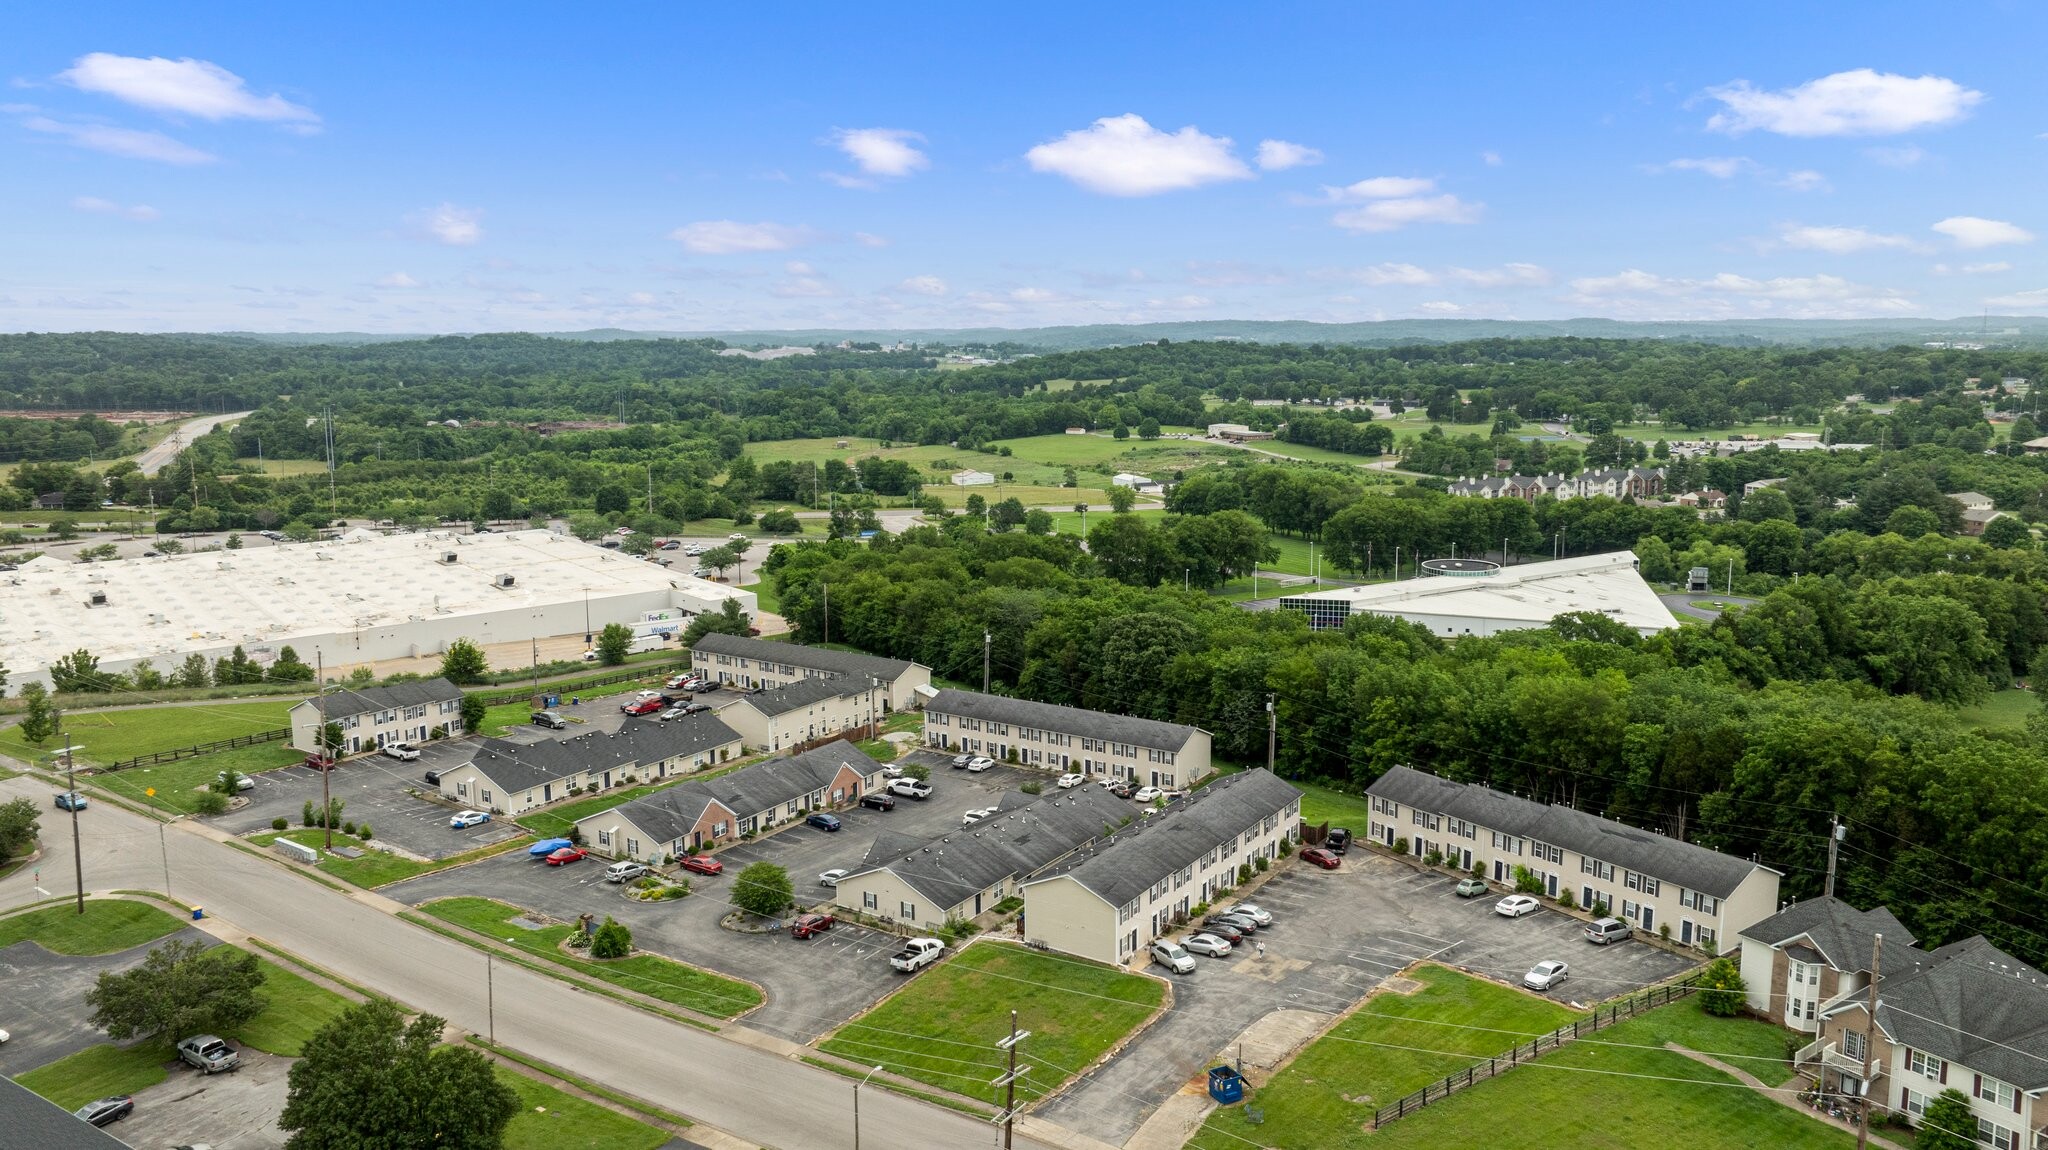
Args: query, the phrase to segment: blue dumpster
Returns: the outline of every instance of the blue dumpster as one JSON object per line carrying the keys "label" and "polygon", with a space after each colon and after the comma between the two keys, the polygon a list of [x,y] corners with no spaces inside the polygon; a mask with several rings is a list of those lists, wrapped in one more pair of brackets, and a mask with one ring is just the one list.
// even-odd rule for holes
{"label": "blue dumpster", "polygon": [[553,709],[559,706],[559,695],[550,694],[544,696],[543,705],[544,709]]}
{"label": "blue dumpster", "polygon": [[1240,1073],[1233,1067],[1226,1065],[1211,1068],[1208,1072],[1208,1091],[1213,1099],[1220,1104],[1232,1104],[1242,1101],[1244,1096],[1245,1081]]}
{"label": "blue dumpster", "polygon": [[191,918],[195,921],[200,920],[204,918],[204,912],[202,907],[194,906],[191,911]]}

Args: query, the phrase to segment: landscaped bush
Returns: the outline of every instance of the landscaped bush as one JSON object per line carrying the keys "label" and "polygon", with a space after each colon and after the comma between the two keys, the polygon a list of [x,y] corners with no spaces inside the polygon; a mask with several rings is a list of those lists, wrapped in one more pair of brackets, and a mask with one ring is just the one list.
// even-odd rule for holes
{"label": "landscaped bush", "polygon": [[229,797],[216,791],[209,790],[200,793],[194,800],[194,807],[197,813],[203,816],[210,816],[222,814],[228,810],[230,803]]}
{"label": "landscaped bush", "polygon": [[1442,854],[1439,850],[1431,849],[1424,857],[1424,861],[1426,866],[1435,867],[1441,865],[1443,858]]}
{"label": "landscaped bush", "polygon": [[1042,793],[1042,783],[1037,780],[1029,780],[1020,785],[1020,792],[1032,795],[1038,795]]}
{"label": "landscaped bush", "polygon": [[1544,890],[1543,879],[1526,866],[1518,865],[1513,870],[1516,892],[1540,896]]}
{"label": "landscaped bush", "polygon": [[579,826],[572,822],[565,836],[572,844],[579,846],[583,845],[583,839]]}
{"label": "landscaped bush", "polygon": [[315,825],[316,819],[313,802],[306,800],[302,808],[302,826],[311,827]]}
{"label": "landscaped bush", "polygon": [[603,959],[625,958],[632,950],[631,930],[608,915],[592,937],[591,952],[593,957]]}
{"label": "landscaped bush", "polygon": [[1698,994],[1702,1010],[1717,1017],[1734,1017],[1740,1012],[1746,987],[1736,965],[1731,959],[1720,958],[1709,964],[1702,977],[1701,988]]}
{"label": "landscaped bush", "polygon": [[283,831],[287,829],[289,825],[288,820],[284,817],[280,816],[275,818],[271,822],[271,826],[274,831]]}
{"label": "landscaped bush", "polygon": [[1250,881],[1253,874],[1250,864],[1241,864],[1238,870],[1238,882],[1242,884]]}
{"label": "landscaped bush", "polygon": [[1409,840],[1404,837],[1402,838],[1397,838],[1394,844],[1394,849],[1397,854],[1401,855],[1405,855],[1409,853]]}
{"label": "landscaped bush", "polygon": [[1557,901],[1559,906],[1564,909],[1573,909],[1575,905],[1574,897],[1570,891],[1566,890],[1560,894]]}
{"label": "landscaped bush", "polygon": [[344,833],[352,837],[357,836],[357,825],[352,821],[345,821],[342,826]]}
{"label": "landscaped bush", "polygon": [[1604,901],[1596,899],[1594,903],[1589,909],[1590,913],[1596,918],[1603,918],[1608,916],[1610,912],[1610,906]]}
{"label": "landscaped bush", "polygon": [[1262,855],[1255,860],[1254,866],[1257,872],[1263,874],[1270,868],[1270,861]]}
{"label": "landscaped bush", "polygon": [[1291,856],[1294,850],[1294,844],[1291,838],[1283,838],[1278,848],[1280,857],[1285,858]]}
{"label": "landscaped bush", "polygon": [[361,840],[365,842],[369,841],[375,836],[371,824],[363,823],[358,825],[356,832],[356,836]]}

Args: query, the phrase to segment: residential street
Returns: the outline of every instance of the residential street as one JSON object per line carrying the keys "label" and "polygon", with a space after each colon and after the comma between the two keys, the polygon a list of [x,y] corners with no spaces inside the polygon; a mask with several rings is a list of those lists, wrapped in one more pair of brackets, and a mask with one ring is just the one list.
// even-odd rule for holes
{"label": "residential street", "polygon": [[[167,856],[173,895],[364,987],[483,1035],[494,1029],[486,1008],[485,957],[479,952],[391,917],[397,905],[368,892],[340,893],[210,838],[208,828],[181,820],[162,836],[150,821],[102,801],[81,814],[88,891],[162,888]],[[851,1145],[851,1081],[760,1047],[730,1040],[646,1014],[504,962],[495,969],[495,1037],[501,1042],[590,1079],[655,1102],[767,1147],[795,1150]],[[998,1143],[1001,1129],[979,1120],[873,1088],[861,1092],[861,1135],[871,1146],[971,1148]],[[31,777],[0,780],[0,800],[26,796],[45,810],[40,894],[27,867],[0,881],[0,908],[17,906],[73,890],[69,816],[50,808],[51,787]],[[1046,1144],[1019,1137],[1016,1144],[1048,1150]]]}

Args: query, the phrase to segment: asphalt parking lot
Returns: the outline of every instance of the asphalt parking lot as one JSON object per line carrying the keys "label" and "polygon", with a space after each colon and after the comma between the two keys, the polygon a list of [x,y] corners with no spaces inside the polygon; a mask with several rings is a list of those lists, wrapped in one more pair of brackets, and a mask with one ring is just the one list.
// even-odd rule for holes
{"label": "asphalt parking lot", "polygon": [[976,775],[939,768],[933,771],[934,796],[921,802],[900,797],[894,810],[885,812],[856,807],[838,812],[844,829],[830,833],[800,824],[717,852],[727,870],[720,876],[689,875],[693,894],[684,900],[649,904],[626,899],[618,887],[602,882],[603,863],[596,858],[552,868],[516,853],[383,887],[378,893],[415,905],[436,898],[465,895],[495,898],[566,922],[583,913],[610,914],[633,929],[636,947],[756,983],[766,991],[768,1002],[745,1019],[745,1025],[798,1042],[809,1042],[847,1020],[903,981],[885,962],[898,943],[897,937],[844,924],[812,940],[797,941],[784,933],[753,935],[724,930],[717,924],[732,908],[727,893],[738,872],[752,862],[768,860],[788,869],[799,903],[808,907],[828,901],[830,893],[815,877],[826,869],[856,866],[880,830],[928,838],[960,827],[964,810],[992,804],[1037,774],[1000,767]]}
{"label": "asphalt parking lot", "polygon": [[181,1066],[174,1067],[165,1081],[135,1094],[135,1112],[112,1127],[111,1131],[130,1145],[140,1147],[203,1145],[215,1150],[279,1150],[288,1137],[276,1124],[287,1100],[289,1068],[294,1060],[242,1047],[240,1070],[207,1076]]}
{"label": "asphalt parking lot", "polygon": [[[1195,973],[1172,977],[1175,1007],[1124,1052],[1037,1109],[1051,1121],[1114,1143],[1125,1142],[1157,1107],[1212,1064],[1245,1029],[1271,1011],[1287,1008],[1338,1014],[1396,971],[1424,957],[1516,986],[1527,969],[1546,958],[1568,961],[1572,977],[1551,996],[1585,1003],[1626,993],[1684,971],[1692,962],[1635,941],[1602,947],[1585,943],[1581,921],[1547,909],[1512,920],[1492,911],[1500,893],[1461,901],[1454,894],[1456,878],[1423,873],[1360,848],[1348,853],[1340,870],[1328,873],[1294,862],[1247,897],[1276,919],[1223,959],[1199,958]],[[1265,942],[1264,959],[1247,944]]]}
{"label": "asphalt parking lot", "polygon": [[0,1028],[10,1032],[10,1040],[0,1047],[0,1075],[12,1077],[103,1042],[107,1036],[89,1023],[84,997],[100,973],[125,970],[142,961],[149,951],[169,941],[212,941],[200,932],[189,928],[162,939],[110,955],[70,956],[56,954],[29,940],[0,949],[0,985],[5,985],[5,1017],[0,1019]]}
{"label": "asphalt parking lot", "polygon": [[[454,808],[406,793],[408,788],[428,790],[422,776],[435,762],[462,761],[469,751],[460,743],[437,743],[424,748],[421,761],[405,762],[374,754],[346,760],[329,773],[328,793],[344,802],[342,820],[372,825],[376,838],[425,857],[437,858],[512,838],[522,833],[509,819],[458,830],[447,825]],[[304,803],[320,804],[322,793],[320,772],[296,765],[250,776],[256,785],[246,795],[249,805],[207,821],[233,834],[247,834],[270,829],[273,819],[283,817],[294,827],[300,826]]]}

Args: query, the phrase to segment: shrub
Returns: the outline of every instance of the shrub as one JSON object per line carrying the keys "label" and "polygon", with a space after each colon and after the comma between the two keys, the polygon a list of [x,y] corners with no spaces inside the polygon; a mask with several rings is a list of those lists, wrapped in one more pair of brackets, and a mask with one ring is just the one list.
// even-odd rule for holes
{"label": "shrub", "polygon": [[368,842],[375,836],[371,824],[363,823],[357,826],[356,835],[361,841]]}
{"label": "shrub", "polygon": [[274,818],[271,822],[271,826],[274,831],[283,831],[287,829],[289,825],[288,820],[281,816]]}
{"label": "shrub", "polygon": [[230,801],[226,795],[217,791],[209,790],[200,793],[195,801],[195,809],[201,816],[212,816],[224,813],[229,809]]}
{"label": "shrub", "polygon": [[1402,855],[1408,854],[1409,850],[1409,839],[1405,838],[1397,838],[1394,844],[1394,849],[1397,854]]}
{"label": "shrub", "polygon": [[1248,864],[1241,864],[1238,870],[1238,882],[1242,884],[1250,881],[1252,877],[1252,867]]}
{"label": "shrub", "polygon": [[1020,785],[1020,792],[1032,795],[1038,795],[1042,793],[1042,783],[1037,780],[1029,780]]}
{"label": "shrub", "polygon": [[1573,909],[1575,905],[1574,897],[1570,891],[1566,890],[1560,894],[1557,901],[1559,906],[1565,909]]}
{"label": "shrub", "polygon": [[343,822],[342,828],[345,834],[354,837],[357,835],[357,825],[352,821]]}
{"label": "shrub", "polygon": [[1660,923],[1658,927],[1658,932],[1661,939],[1666,942],[1670,942],[1671,930],[1669,923]]}
{"label": "shrub", "polygon": [[1718,1017],[1733,1017],[1740,1012],[1746,987],[1735,963],[1728,958],[1719,958],[1708,965],[1701,979],[1701,988],[1698,994],[1703,1012]]}
{"label": "shrub", "polygon": [[658,900],[673,900],[686,897],[692,892],[689,883],[685,880],[679,880],[673,884],[664,886],[657,895]]}
{"label": "shrub", "polygon": [[1283,858],[1290,857],[1294,850],[1293,840],[1284,838],[1279,845],[1279,856]]}
{"label": "shrub", "polygon": [[775,917],[794,903],[793,887],[786,870],[780,866],[765,861],[751,864],[741,871],[734,882],[730,897],[734,905],[741,909],[762,917]]}
{"label": "shrub", "polygon": [[306,800],[302,808],[302,826],[311,827],[315,825],[315,814],[313,802]]}
{"label": "shrub", "polygon": [[608,915],[601,926],[595,932],[592,939],[591,952],[593,957],[603,959],[623,958],[629,955],[632,949],[631,930]]}
{"label": "shrub", "polygon": [[1472,877],[1484,880],[1486,876],[1486,869],[1484,863],[1475,863],[1471,871]]}
{"label": "shrub", "polygon": [[1597,899],[1589,909],[1594,918],[1604,918],[1609,916],[1610,910],[1609,904],[1602,900]]}
{"label": "shrub", "polygon": [[583,845],[583,838],[578,825],[572,823],[565,837],[573,844],[579,846]]}
{"label": "shrub", "polygon": [[1190,912],[1190,917],[1196,918],[1200,918],[1208,914],[1211,905],[1207,900],[1194,905]]}
{"label": "shrub", "polygon": [[1515,890],[1519,893],[1538,895],[1543,893],[1544,887],[1543,880],[1528,867],[1517,865],[1514,869]]}
{"label": "shrub", "polygon": [[1023,900],[1016,896],[1009,896],[997,903],[993,909],[996,914],[1003,915],[1011,914],[1021,910],[1024,904]]}
{"label": "shrub", "polygon": [[567,938],[567,945],[572,949],[588,949],[591,945],[591,938],[580,930],[574,932]]}
{"label": "shrub", "polygon": [[1434,867],[1441,865],[1443,857],[1440,851],[1432,849],[1424,857],[1424,861],[1427,866]]}
{"label": "shrub", "polygon": [[1256,859],[1254,864],[1257,872],[1263,874],[1269,869],[1270,863],[1268,859],[1263,856]]}

